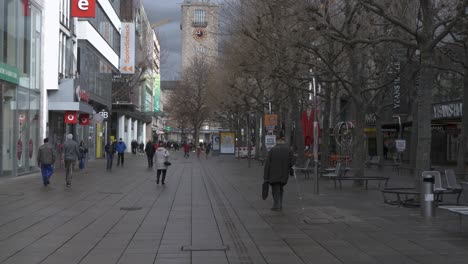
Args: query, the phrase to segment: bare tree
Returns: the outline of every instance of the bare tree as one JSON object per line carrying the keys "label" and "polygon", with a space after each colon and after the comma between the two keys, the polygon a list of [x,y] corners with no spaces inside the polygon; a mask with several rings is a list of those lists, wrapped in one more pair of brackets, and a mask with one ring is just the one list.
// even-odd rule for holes
{"label": "bare tree", "polygon": [[[400,19],[403,12],[399,13],[389,7],[391,1],[363,0],[358,1],[368,10],[381,17],[404,32],[404,37],[393,37],[381,38],[382,41],[392,41],[418,50],[420,59],[420,77],[419,86],[417,90],[417,102],[418,106],[416,115],[418,136],[417,141],[416,154],[415,185],[419,186],[421,172],[431,168],[431,117],[432,93],[435,82],[434,66],[435,62],[435,49],[443,39],[447,37],[459,20],[464,17],[468,1],[466,0],[448,0],[444,1],[428,0],[411,1],[411,9],[417,11],[417,20],[410,23],[404,23],[408,21]],[[404,11],[397,8],[396,10]]]}
{"label": "bare tree", "polygon": [[[174,93],[169,96],[168,104],[170,105],[172,118],[180,120],[182,122],[186,121],[193,130],[193,138],[195,139],[195,143],[198,142],[199,132],[202,125],[205,121],[209,119],[212,109],[211,105],[209,103],[209,90],[214,88],[210,86],[212,70],[211,65],[206,62],[202,57],[195,57],[190,66],[184,70],[182,80]],[[185,127],[185,123],[180,126]]]}

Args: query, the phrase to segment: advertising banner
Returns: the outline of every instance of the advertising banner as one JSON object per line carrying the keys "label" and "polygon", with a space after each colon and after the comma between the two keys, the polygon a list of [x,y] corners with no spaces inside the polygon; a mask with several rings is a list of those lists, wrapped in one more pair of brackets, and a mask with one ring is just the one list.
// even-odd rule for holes
{"label": "advertising banner", "polygon": [[219,151],[220,149],[220,135],[215,134],[215,135],[212,136],[212,147],[214,151]]}
{"label": "advertising banner", "polygon": [[161,92],[160,87],[160,75],[158,74],[156,75],[155,76],[153,92],[154,101],[153,104],[154,112],[159,112],[161,111],[160,106],[160,96]]}
{"label": "advertising banner", "polygon": [[71,0],[71,15],[72,17],[85,18],[93,18],[95,17],[96,9],[96,0]]}
{"label": "advertising banner", "polygon": [[220,153],[225,154],[234,154],[235,152],[235,134],[232,132],[221,132],[220,135]]}
{"label": "advertising banner", "polygon": [[120,67],[119,69],[122,74],[135,74],[135,23],[123,22],[121,30],[121,46],[120,63]]}

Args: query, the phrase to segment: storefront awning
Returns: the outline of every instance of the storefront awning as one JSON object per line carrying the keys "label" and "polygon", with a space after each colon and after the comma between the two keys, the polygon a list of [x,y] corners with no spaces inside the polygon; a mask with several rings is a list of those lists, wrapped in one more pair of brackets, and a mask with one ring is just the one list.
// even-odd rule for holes
{"label": "storefront awning", "polygon": [[48,107],[49,111],[77,111],[83,113],[93,114],[93,107],[86,103],[80,102],[49,102]]}

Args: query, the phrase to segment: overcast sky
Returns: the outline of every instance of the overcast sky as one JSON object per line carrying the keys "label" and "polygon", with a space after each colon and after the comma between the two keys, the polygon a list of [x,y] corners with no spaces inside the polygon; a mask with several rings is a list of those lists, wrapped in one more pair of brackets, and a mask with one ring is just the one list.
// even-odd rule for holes
{"label": "overcast sky", "polygon": [[151,23],[156,23],[167,18],[172,20],[170,22],[162,26],[157,30],[162,52],[166,52],[166,59],[162,61],[161,70],[161,78],[164,80],[178,79],[181,65],[181,33],[180,29],[181,13],[181,4],[184,0],[143,0],[145,10],[147,14],[148,18]]}

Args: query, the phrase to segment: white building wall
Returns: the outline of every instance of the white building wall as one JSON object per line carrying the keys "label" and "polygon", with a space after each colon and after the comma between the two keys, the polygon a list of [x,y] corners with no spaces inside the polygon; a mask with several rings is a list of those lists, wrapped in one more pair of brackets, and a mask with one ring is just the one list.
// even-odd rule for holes
{"label": "white building wall", "polygon": [[131,152],[131,149],[130,144],[132,140],[132,132],[131,128],[132,122],[132,118],[130,117],[126,120],[127,124],[127,129],[126,138],[124,140],[127,145],[127,152]]}
{"label": "white building wall", "polygon": [[146,123],[143,123],[142,128],[142,136],[141,141],[143,141],[146,145],[147,140],[148,140],[146,132],[147,127]]}
{"label": "white building wall", "polygon": [[118,117],[118,130],[117,141],[120,138],[124,139],[125,137],[125,115],[122,115]]}
{"label": "white building wall", "polygon": [[[46,1],[43,5],[43,10],[42,17],[43,21],[42,26],[42,59],[41,57],[42,65],[42,84],[40,113],[41,127],[41,138],[46,138],[48,131],[47,127],[48,119],[48,90],[58,90],[58,48],[46,48],[49,47],[57,47],[59,44],[59,30],[60,26],[59,13],[59,1]],[[35,1],[39,3],[44,1]]]}

